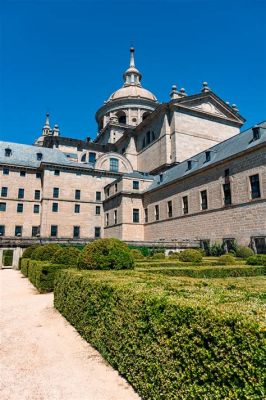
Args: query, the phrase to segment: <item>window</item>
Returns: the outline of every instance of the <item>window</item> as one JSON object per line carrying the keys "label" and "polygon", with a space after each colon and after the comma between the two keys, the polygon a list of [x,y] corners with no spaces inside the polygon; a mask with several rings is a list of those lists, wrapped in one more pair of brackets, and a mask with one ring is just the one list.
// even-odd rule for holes
{"label": "window", "polygon": [[35,200],[40,200],[40,190],[35,190],[34,197]]}
{"label": "window", "polygon": [[80,200],[80,196],[81,192],[80,190],[75,190],[75,198],[76,200]]}
{"label": "window", "polygon": [[252,199],[260,198],[261,197],[260,188],[259,175],[257,174],[249,177],[250,180],[251,196]]}
{"label": "window", "polygon": [[5,225],[0,225],[0,236],[5,236]]}
{"label": "window", "polygon": [[147,145],[149,145],[151,141],[150,131],[149,130],[146,134],[146,137]]}
{"label": "window", "polygon": [[109,226],[109,213],[106,213],[106,226]]}
{"label": "window", "polygon": [[1,190],[1,196],[3,197],[7,197],[8,192],[8,188],[6,187],[2,187]]}
{"label": "window", "polygon": [[139,190],[139,181],[133,181],[133,189],[138,190]]}
{"label": "window", "polygon": [[40,232],[40,226],[32,226],[32,237],[36,237],[39,236]]}
{"label": "window", "polygon": [[100,206],[96,206],[96,207],[95,211],[96,215],[100,215],[101,213],[101,207]]}
{"label": "window", "polygon": [[159,205],[155,205],[155,220],[158,221],[159,219]]}
{"label": "window", "polygon": [[74,208],[74,212],[76,213],[80,213],[80,205],[79,204],[75,204]]}
{"label": "window", "polygon": [[75,238],[79,238],[80,236],[80,226],[74,226],[73,229],[73,237]]}
{"label": "window", "polygon": [[118,121],[120,123],[126,124],[126,114],[122,111],[117,113]]}
{"label": "window", "polygon": [[119,160],[115,158],[110,158],[110,171],[113,172],[118,172],[118,170]]}
{"label": "window", "polygon": [[97,191],[96,194],[96,201],[101,201],[101,192]]}
{"label": "window", "polygon": [[86,158],[87,154],[85,154],[87,153],[83,154],[81,158],[81,162],[86,162]]}
{"label": "window", "polygon": [[10,157],[12,153],[11,149],[7,148],[5,150],[5,155],[6,157]]}
{"label": "window", "polygon": [[41,172],[36,172],[36,178],[39,178],[37,179],[41,178],[42,174],[41,176]]}
{"label": "window", "polygon": [[208,209],[207,193],[207,192],[208,191],[204,190],[200,192],[201,198],[201,209],[204,210]]}
{"label": "window", "polygon": [[146,207],[144,210],[144,220],[146,224],[148,221],[148,210]]}
{"label": "window", "polygon": [[230,183],[225,183],[227,184],[223,184],[224,200],[224,205],[230,205],[231,203],[231,190]]}
{"label": "window", "polygon": [[152,141],[156,140],[155,139],[155,134],[153,130],[152,132]]}
{"label": "window", "polygon": [[96,153],[92,152],[89,152],[89,162],[91,163],[95,163],[96,159]]}
{"label": "window", "polygon": [[205,158],[206,156],[205,162],[209,162],[211,159],[211,152],[210,151],[206,151],[205,154]]}
{"label": "window", "polygon": [[59,196],[59,188],[53,188],[53,198],[58,198]]}
{"label": "window", "polygon": [[260,127],[256,125],[252,128],[253,134],[253,141],[259,140],[261,135],[260,134]]}
{"label": "window", "polygon": [[59,176],[60,174],[60,170],[54,170],[54,174],[55,176]]}
{"label": "window", "polygon": [[6,211],[6,203],[0,202],[0,213],[1,211],[4,212]]}
{"label": "window", "polygon": [[163,176],[162,172],[159,176],[160,182],[161,184],[163,181]]}
{"label": "window", "polygon": [[50,236],[53,237],[57,237],[58,230],[58,226],[56,225],[51,225],[51,231]]}
{"label": "window", "polygon": [[52,212],[58,212],[58,203],[52,203]]}
{"label": "window", "polygon": [[20,175],[21,177],[25,177],[26,175],[26,171],[20,171]]}
{"label": "window", "polygon": [[224,177],[229,177],[230,172],[229,169],[225,169],[224,172]]}
{"label": "window", "polygon": [[133,222],[135,223],[139,223],[139,209],[133,209]]}
{"label": "window", "polygon": [[110,194],[110,190],[109,186],[106,190],[106,195],[108,198]]}
{"label": "window", "polygon": [[81,176],[81,171],[77,171],[76,174],[76,176]]}
{"label": "window", "polygon": [[99,227],[95,227],[95,238],[100,238],[101,236],[101,228]]}
{"label": "window", "polygon": [[192,160],[188,160],[187,163],[187,170],[191,170],[192,168]]}
{"label": "window", "polygon": [[115,184],[115,194],[117,192],[118,188],[118,186],[116,182]]}
{"label": "window", "polygon": [[146,144],[146,141],[145,136],[142,141],[142,149],[145,148]]}
{"label": "window", "polygon": [[22,226],[15,226],[15,236],[22,236]]}
{"label": "window", "polygon": [[37,153],[36,156],[38,161],[41,161],[43,157],[43,154],[41,153]]}
{"label": "window", "polygon": [[172,209],[172,201],[168,201],[167,205],[168,211],[168,217],[171,218],[172,218],[173,214]]}
{"label": "window", "polygon": [[117,222],[117,210],[114,210],[114,223],[116,226]]}
{"label": "window", "polygon": [[22,213],[23,211],[23,204],[22,203],[18,203],[17,206],[17,213]]}
{"label": "window", "polygon": [[7,168],[3,168],[3,175],[9,175],[9,169]]}
{"label": "window", "polygon": [[34,213],[38,214],[40,209],[40,206],[38,204],[34,204],[33,211]]}
{"label": "window", "polygon": [[183,205],[183,214],[188,214],[188,196],[184,196],[182,199]]}
{"label": "window", "polygon": [[23,199],[24,197],[24,189],[23,188],[19,188],[18,191],[18,197],[19,199]]}

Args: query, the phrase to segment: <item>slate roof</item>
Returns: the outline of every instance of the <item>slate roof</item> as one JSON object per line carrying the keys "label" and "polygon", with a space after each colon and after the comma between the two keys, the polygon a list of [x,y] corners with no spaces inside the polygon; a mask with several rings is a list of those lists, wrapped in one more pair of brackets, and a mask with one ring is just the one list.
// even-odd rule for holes
{"label": "slate roof", "polygon": [[[253,137],[253,132],[251,128],[220,143],[184,161],[179,164],[174,166],[163,173],[156,175],[152,183],[146,191],[150,191],[167,184],[175,180],[189,175],[194,172],[223,160],[263,143],[266,144],[266,121],[265,121],[257,125],[260,126],[260,138],[254,142]],[[210,161],[206,163],[206,151],[210,151]],[[188,171],[188,160],[192,160],[192,168]],[[162,174],[162,182],[160,176]]]}

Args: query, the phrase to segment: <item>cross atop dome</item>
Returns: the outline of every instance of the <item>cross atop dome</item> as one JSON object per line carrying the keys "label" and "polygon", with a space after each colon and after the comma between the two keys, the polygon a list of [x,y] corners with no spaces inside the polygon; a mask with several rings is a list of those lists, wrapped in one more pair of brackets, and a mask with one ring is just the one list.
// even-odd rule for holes
{"label": "cross atop dome", "polygon": [[141,83],[140,83],[142,76],[138,69],[135,66],[134,53],[135,51],[133,47],[131,47],[130,50],[130,63],[129,67],[125,72],[123,75],[124,81],[124,87],[128,86],[132,86],[132,85],[141,87]]}

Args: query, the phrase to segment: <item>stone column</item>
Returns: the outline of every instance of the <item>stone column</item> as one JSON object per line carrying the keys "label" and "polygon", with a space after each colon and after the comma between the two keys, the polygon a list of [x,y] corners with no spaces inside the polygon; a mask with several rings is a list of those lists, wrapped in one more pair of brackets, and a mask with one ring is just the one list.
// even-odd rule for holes
{"label": "stone column", "polygon": [[19,267],[19,260],[22,255],[23,251],[22,248],[18,247],[14,249],[13,254],[13,261],[12,265],[13,269],[16,269],[16,271]]}
{"label": "stone column", "polygon": [[0,249],[0,269],[2,269],[3,265],[3,249]]}

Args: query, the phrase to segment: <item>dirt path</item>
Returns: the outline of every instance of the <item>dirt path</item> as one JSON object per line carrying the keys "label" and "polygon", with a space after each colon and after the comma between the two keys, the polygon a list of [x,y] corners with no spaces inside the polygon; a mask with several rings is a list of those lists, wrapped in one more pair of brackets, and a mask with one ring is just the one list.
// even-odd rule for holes
{"label": "dirt path", "polygon": [[0,354],[1,366],[0,375],[1,385],[0,396],[1,400],[135,400],[140,399],[132,389],[102,358],[99,353],[83,340],[74,329],[53,307],[53,294],[38,294],[26,278],[23,278],[19,271],[9,270],[1,270],[0,274],[1,286],[1,347]]}

